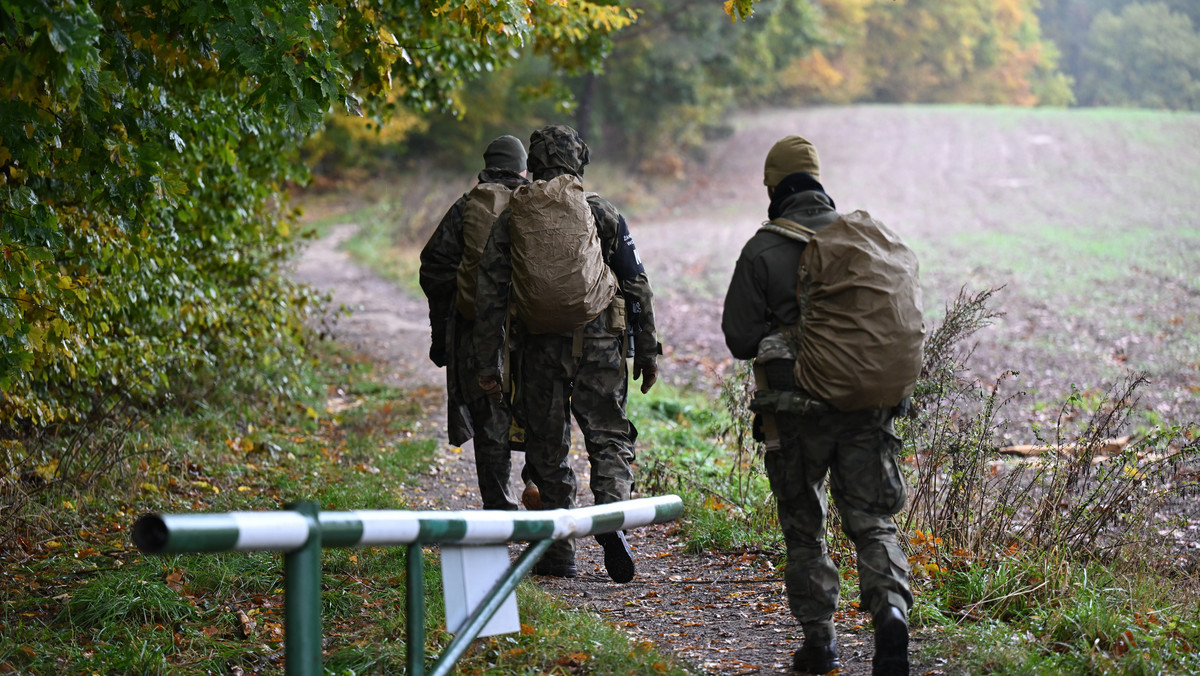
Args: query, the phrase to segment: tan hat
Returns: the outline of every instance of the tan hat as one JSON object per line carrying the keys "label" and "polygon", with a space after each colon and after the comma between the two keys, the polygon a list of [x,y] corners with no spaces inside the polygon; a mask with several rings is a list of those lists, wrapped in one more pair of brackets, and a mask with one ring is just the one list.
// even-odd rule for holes
{"label": "tan hat", "polygon": [[766,157],[764,171],[764,185],[771,187],[778,185],[785,177],[791,174],[801,172],[807,173],[819,180],[820,163],[816,148],[807,140],[799,136],[791,135],[780,140],[771,148]]}

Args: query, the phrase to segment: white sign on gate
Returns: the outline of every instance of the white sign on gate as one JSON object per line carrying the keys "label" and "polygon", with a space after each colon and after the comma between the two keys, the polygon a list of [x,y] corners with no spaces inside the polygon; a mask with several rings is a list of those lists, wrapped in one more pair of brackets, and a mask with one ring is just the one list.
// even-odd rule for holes
{"label": "white sign on gate", "polygon": [[[441,550],[446,624],[448,633],[457,633],[471,615],[485,600],[488,594],[511,568],[507,544],[466,546],[443,544]],[[478,636],[486,636],[520,631],[520,624],[515,592],[510,593]]]}

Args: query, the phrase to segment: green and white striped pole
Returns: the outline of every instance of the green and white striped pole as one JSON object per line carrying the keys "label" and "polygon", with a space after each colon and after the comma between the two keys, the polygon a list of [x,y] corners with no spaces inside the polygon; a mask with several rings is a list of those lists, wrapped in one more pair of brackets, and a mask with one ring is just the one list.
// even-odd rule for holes
{"label": "green and white striped pole", "polygon": [[288,676],[321,674],[320,548],[408,545],[408,673],[418,676],[424,673],[424,574],[421,544],[491,545],[522,541],[535,542],[466,622],[431,674],[446,674],[553,540],[582,537],[672,521],[682,516],[683,506],[679,496],[669,495],[573,509],[541,511],[461,511],[455,512],[380,510],[320,513],[312,503],[299,503],[292,512],[235,512],[216,514],[149,514],[140,518],[133,528],[133,542],[146,553],[192,553],[238,551],[279,551],[285,553],[285,651]]}
{"label": "green and white striped pole", "polygon": [[[322,548],[403,545],[416,543],[495,544],[517,541],[576,538],[672,521],[682,516],[683,504],[678,496],[668,495],[565,510],[531,511],[432,511],[366,510],[342,512],[321,512],[317,515]],[[301,548],[309,541],[310,518],[296,511],[275,512],[233,512],[214,514],[147,514],[134,525],[133,538],[136,547],[147,553],[192,553],[238,551],[290,551]]]}

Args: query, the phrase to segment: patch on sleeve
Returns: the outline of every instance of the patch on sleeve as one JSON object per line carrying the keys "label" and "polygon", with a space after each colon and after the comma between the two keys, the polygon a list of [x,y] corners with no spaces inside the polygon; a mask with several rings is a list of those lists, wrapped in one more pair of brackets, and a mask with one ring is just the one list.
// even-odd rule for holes
{"label": "patch on sleeve", "polygon": [[620,280],[631,279],[644,272],[644,267],[624,217],[619,215],[618,236],[618,243],[609,264],[613,271]]}

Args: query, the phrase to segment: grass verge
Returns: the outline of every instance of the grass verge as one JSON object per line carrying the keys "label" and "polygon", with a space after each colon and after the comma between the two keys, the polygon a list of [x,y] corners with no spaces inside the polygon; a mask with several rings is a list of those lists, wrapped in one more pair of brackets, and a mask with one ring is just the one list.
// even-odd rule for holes
{"label": "grass verge", "polygon": [[[266,553],[147,556],[133,548],[127,531],[138,516],[151,510],[165,513],[270,510],[306,498],[329,510],[406,508],[407,487],[421,478],[436,452],[435,441],[420,439],[420,422],[429,403],[376,381],[368,362],[326,345],[309,376],[313,400],[292,402],[285,410],[268,410],[234,396],[188,415],[166,412],[136,434],[136,448],[124,466],[80,492],[46,491],[39,494],[36,524],[0,556],[0,674],[76,674],[283,673],[283,627],[282,557]],[[406,669],[405,548],[326,549],[323,556],[322,623],[327,674],[403,673]],[[571,609],[526,582],[518,590],[523,625],[521,633],[477,639],[456,673],[686,673],[677,663],[588,614]],[[427,564],[427,657],[435,659],[453,638],[445,632],[438,555],[432,547]]]}

